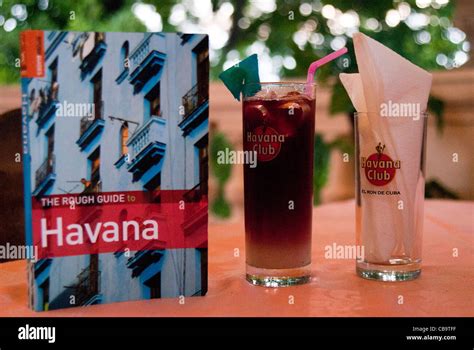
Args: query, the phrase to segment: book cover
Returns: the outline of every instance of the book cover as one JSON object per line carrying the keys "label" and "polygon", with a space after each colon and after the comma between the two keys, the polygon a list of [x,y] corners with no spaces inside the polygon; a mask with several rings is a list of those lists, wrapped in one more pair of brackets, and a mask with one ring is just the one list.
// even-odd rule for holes
{"label": "book cover", "polygon": [[44,31],[30,30],[21,33],[22,89],[22,134],[26,244],[32,248],[28,271],[30,288],[29,301],[32,308],[37,311],[132,300],[203,295],[207,292],[207,240],[208,120],[209,57],[207,36],[199,34],[165,33],[116,33]]}

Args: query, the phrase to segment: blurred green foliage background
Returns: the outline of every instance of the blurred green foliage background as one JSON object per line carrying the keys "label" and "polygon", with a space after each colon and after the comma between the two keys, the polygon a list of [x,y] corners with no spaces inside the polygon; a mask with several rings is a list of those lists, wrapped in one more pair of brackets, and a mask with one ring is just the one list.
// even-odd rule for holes
{"label": "blurred green foliage background", "polygon": [[[429,70],[452,68],[466,62],[469,47],[462,32],[453,26],[452,19],[455,4],[448,0],[406,0],[402,1],[382,0],[328,0],[324,1],[266,0],[225,1],[221,0],[164,0],[143,2],[132,0],[22,0],[2,0],[0,4],[0,83],[18,83],[19,71],[14,62],[19,55],[18,34],[20,30],[32,28],[37,29],[91,31],[193,31],[210,33],[212,74],[215,79],[224,66],[228,66],[252,52],[260,53],[262,61],[271,64],[271,68],[263,71],[265,77],[302,77],[311,62],[335,49],[346,45],[351,46],[351,35],[356,31],[362,31],[408,58],[416,64]],[[343,69],[348,72],[357,70],[352,53],[348,67],[341,67],[341,60],[320,70],[318,80],[323,81]]]}

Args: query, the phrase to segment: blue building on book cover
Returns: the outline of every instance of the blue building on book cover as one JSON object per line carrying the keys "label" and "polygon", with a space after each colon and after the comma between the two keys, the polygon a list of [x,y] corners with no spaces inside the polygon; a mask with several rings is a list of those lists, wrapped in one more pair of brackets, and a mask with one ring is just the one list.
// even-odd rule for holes
{"label": "blue building on book cover", "polygon": [[207,291],[207,214],[208,146],[208,98],[209,76],[208,39],[206,35],[171,33],[111,33],[43,31],[24,31],[21,36],[22,52],[22,108],[26,233],[27,243],[39,249],[37,255],[29,264],[30,304],[33,309],[42,310],[153,298],[204,295]]}

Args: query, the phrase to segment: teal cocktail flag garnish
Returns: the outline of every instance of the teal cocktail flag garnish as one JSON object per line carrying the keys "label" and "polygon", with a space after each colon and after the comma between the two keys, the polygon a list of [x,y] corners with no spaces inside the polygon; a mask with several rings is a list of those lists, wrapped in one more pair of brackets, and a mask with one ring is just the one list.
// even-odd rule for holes
{"label": "teal cocktail flag garnish", "polygon": [[[256,54],[253,54],[230,68],[222,72],[219,77],[237,100],[240,101],[240,94],[242,93],[246,96],[251,96],[260,90],[260,86],[258,83],[260,82],[258,70],[258,59]],[[248,85],[250,83],[257,83]]]}

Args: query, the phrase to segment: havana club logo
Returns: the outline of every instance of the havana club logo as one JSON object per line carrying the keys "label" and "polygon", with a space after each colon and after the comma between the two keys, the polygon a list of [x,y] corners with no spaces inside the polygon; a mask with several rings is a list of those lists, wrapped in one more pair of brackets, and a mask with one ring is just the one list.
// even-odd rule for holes
{"label": "havana club logo", "polygon": [[392,181],[396,174],[396,170],[401,168],[401,160],[392,160],[388,155],[383,153],[386,147],[380,143],[375,147],[377,153],[374,153],[368,157],[361,157],[361,168],[365,169],[365,174],[368,181],[372,184],[376,186],[384,186]]}
{"label": "havana club logo", "polygon": [[250,150],[256,152],[258,161],[268,161],[272,160],[277,157],[281,149],[281,145],[285,142],[285,135],[280,134],[273,128],[265,125],[256,127],[252,132],[247,132],[246,136],[247,150]]}

